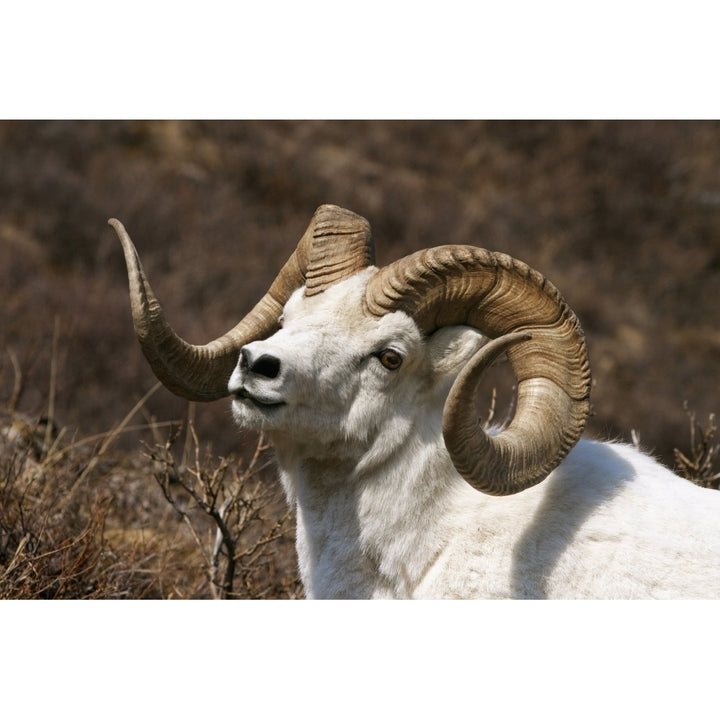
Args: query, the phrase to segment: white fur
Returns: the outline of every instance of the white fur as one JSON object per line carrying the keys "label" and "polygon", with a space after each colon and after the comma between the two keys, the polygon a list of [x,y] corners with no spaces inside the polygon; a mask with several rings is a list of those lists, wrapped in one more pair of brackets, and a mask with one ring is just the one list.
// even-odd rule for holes
{"label": "white fur", "polygon": [[[374,320],[362,313],[361,298],[372,267],[310,299],[297,290],[285,307],[283,328],[267,340],[246,347],[249,359],[271,354],[281,362],[276,377],[265,377],[239,365],[230,381],[234,414],[240,425],[264,430],[276,448],[282,481],[289,501],[297,507],[297,549],[302,580],[308,597],[383,598],[720,598],[720,492],[696,487],[630,446],[581,440],[559,467],[539,485],[510,497],[490,497],[473,490],[456,472],[445,449],[441,431],[442,407],[453,377],[484,341],[473,328],[446,328],[424,340],[410,317],[398,312]],[[402,354],[404,361],[399,370],[386,370],[377,354],[386,347]],[[271,406],[237,395],[241,392]]]}

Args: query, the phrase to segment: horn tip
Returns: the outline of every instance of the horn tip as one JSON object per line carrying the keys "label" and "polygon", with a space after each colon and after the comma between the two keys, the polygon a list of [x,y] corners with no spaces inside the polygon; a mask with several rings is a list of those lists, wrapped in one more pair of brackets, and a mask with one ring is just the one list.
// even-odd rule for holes
{"label": "horn tip", "polygon": [[114,218],[110,218],[108,221],[108,225],[112,227],[115,231],[118,237],[124,245],[130,240],[129,236],[123,224],[118,219]]}

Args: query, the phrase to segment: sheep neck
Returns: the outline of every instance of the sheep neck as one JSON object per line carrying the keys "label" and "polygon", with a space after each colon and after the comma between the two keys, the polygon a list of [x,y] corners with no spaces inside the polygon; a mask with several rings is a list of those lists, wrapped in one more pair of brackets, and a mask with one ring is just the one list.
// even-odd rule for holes
{"label": "sheep neck", "polygon": [[369,451],[361,455],[315,457],[278,450],[281,476],[289,501],[297,508],[297,549],[301,575],[308,597],[410,597],[441,557],[450,533],[448,524],[456,508],[464,502],[464,484],[455,473],[440,436],[437,432],[431,439],[412,436],[380,457],[377,452]]}

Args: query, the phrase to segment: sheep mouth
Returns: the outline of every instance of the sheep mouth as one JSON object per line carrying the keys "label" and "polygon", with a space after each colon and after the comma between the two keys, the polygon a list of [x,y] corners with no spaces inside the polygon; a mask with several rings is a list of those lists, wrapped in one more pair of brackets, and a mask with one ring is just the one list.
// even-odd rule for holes
{"label": "sheep mouth", "polygon": [[246,388],[242,387],[233,392],[234,399],[241,402],[243,401],[247,401],[252,404],[252,405],[261,409],[268,409],[277,408],[285,405],[286,403],[282,401],[272,401],[253,395]]}

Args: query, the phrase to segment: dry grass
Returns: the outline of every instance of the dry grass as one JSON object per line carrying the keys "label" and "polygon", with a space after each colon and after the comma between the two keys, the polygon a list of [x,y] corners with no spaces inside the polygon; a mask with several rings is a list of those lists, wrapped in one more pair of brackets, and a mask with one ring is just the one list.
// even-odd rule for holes
{"label": "dry grass", "polygon": [[277,486],[264,480],[263,473],[271,464],[266,455],[269,448],[261,436],[247,465],[233,458],[219,458],[202,451],[195,431],[190,424],[188,435],[192,443],[191,458],[188,464],[186,450],[180,463],[172,451],[179,432],[173,433],[166,443],[148,447],[148,456],[155,464],[154,476],[165,498],[186,526],[202,559],[202,564],[212,596],[220,599],[237,598],[298,597],[301,593],[296,576],[283,572],[278,552],[279,544],[290,535],[292,515],[283,499],[278,496]]}
{"label": "dry grass", "polygon": [[[23,379],[18,371],[10,400],[0,415],[0,598],[289,598],[301,595],[293,545],[294,526],[272,472],[267,472],[267,449],[260,439],[247,466],[238,458],[216,458],[202,449],[190,423],[187,435],[193,458],[191,466],[173,456],[173,445],[180,433],[179,425],[153,422],[133,427],[131,420],[140,412],[147,397],[141,399],[115,428],[101,435],[65,441],[66,432],[57,430],[52,419],[34,419],[15,410],[22,393]],[[144,430],[159,438],[169,432],[169,440],[132,451],[113,451],[113,444],[122,433],[138,433]]]}
{"label": "dry grass", "polygon": [[686,404],[685,409],[690,425],[690,433],[689,450],[687,455],[676,447],[675,451],[676,473],[694,482],[702,487],[720,489],[720,444],[716,435],[718,430],[715,414],[709,414],[707,426],[703,427],[696,419],[696,414],[688,409]]}

